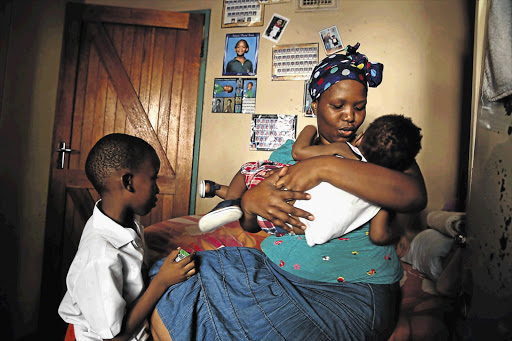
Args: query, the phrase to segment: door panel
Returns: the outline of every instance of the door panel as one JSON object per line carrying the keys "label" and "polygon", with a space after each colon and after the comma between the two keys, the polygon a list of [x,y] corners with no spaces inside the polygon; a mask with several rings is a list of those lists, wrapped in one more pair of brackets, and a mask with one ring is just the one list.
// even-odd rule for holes
{"label": "door panel", "polygon": [[[84,170],[86,158],[93,145],[103,136],[114,132],[131,134],[142,138],[154,147],[161,161],[161,165],[158,184],[160,188],[157,205],[150,214],[140,219],[146,226],[165,219],[188,214],[192,171],[193,150],[203,24],[202,15],[161,11],[75,4],[68,4],[65,25],[55,120],[53,146],[65,142],[73,152],[67,153],[63,170],[52,167],[48,203],[40,321],[40,326],[48,330],[47,334],[55,336],[55,329],[64,325],[56,313],[65,290],[65,277],[77,247],[83,227],[99,197],[86,177]],[[52,154],[52,165],[56,165],[58,152]]]}

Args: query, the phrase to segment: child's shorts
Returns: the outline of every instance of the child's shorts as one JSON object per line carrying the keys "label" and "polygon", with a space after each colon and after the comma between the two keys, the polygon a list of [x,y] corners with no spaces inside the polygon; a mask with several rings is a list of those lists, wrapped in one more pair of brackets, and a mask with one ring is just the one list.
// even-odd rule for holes
{"label": "child's shorts", "polygon": [[[244,175],[247,189],[249,189],[255,186],[265,179],[265,173],[271,170],[278,169],[285,167],[289,165],[276,162],[268,160],[262,160],[254,162],[248,162],[242,165],[240,172]],[[271,222],[259,216],[258,215],[257,220],[258,224],[263,231],[269,234],[274,234],[279,236],[288,233],[287,231],[275,225]]]}

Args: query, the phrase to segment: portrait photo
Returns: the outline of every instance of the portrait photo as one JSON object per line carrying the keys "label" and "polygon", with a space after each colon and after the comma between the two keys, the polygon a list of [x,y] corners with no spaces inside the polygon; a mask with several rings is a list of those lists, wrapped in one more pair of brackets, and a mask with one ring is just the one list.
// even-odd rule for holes
{"label": "portrait photo", "polygon": [[284,31],[290,20],[287,18],[278,14],[274,13],[274,14],[267,27],[264,32],[263,37],[267,39],[277,43],[282,35]]}
{"label": "portrait photo", "polygon": [[238,34],[227,34],[226,38],[224,54],[223,73],[224,76],[252,76],[257,74],[257,65],[260,33],[240,33]]}
{"label": "portrait photo", "polygon": [[344,49],[344,46],[341,39],[338,31],[337,26],[333,26],[319,31],[320,36],[323,43],[324,48],[327,55],[333,54]]}

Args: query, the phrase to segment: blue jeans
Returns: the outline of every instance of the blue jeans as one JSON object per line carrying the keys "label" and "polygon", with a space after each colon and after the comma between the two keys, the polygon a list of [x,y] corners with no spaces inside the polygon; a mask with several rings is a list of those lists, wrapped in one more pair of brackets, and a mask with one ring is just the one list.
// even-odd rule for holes
{"label": "blue jeans", "polygon": [[[213,251],[196,252],[196,258],[199,272],[189,280],[170,287],[157,304],[157,310],[173,341],[188,340],[339,340],[387,340],[393,331],[398,317],[400,290],[398,283],[388,285],[361,283],[327,283],[304,279],[284,271],[272,262],[259,250],[251,248],[226,247]],[[158,261],[151,271],[153,277],[156,273],[162,262]]]}

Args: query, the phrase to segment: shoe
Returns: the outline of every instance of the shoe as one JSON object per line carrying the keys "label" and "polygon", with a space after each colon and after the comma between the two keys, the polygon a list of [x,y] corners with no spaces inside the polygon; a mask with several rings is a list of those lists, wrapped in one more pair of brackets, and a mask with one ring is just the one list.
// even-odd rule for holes
{"label": "shoe", "polygon": [[242,217],[243,213],[242,209],[240,207],[240,198],[235,200],[225,200],[221,202],[211,211],[202,217],[200,219],[198,223],[199,229],[203,232],[210,232],[228,223],[238,220]]}
{"label": "shoe", "polygon": [[203,180],[199,183],[198,192],[198,193],[201,198],[210,198],[215,197],[216,191],[220,189],[220,185],[219,185],[214,182],[210,180]]}

